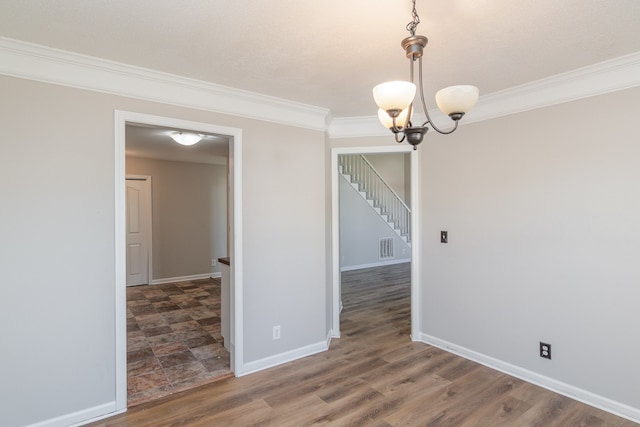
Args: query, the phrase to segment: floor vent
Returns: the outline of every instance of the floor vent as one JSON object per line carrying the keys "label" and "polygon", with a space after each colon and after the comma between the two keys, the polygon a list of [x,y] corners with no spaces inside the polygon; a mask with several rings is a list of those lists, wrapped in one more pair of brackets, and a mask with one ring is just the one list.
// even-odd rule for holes
{"label": "floor vent", "polygon": [[394,258],[394,240],[391,236],[390,238],[381,238],[379,241],[379,260],[385,259]]}

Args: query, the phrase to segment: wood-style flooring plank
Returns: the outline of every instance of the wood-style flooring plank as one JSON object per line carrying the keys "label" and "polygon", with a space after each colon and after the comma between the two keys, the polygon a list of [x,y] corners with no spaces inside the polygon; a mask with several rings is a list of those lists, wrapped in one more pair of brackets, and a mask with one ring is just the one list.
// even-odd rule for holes
{"label": "wood-style flooring plank", "polygon": [[556,427],[576,426],[593,427],[631,427],[637,424],[533,385],[434,347],[410,341],[410,276],[408,263],[392,266],[343,273],[343,311],[341,315],[341,339],[333,340],[328,351],[239,378],[230,378],[132,408],[126,413],[92,424],[92,426],[137,427],[187,426],[192,427],[229,426],[259,426],[294,427],[314,425],[329,426],[365,426],[384,427],[395,426],[508,427],[533,426]]}

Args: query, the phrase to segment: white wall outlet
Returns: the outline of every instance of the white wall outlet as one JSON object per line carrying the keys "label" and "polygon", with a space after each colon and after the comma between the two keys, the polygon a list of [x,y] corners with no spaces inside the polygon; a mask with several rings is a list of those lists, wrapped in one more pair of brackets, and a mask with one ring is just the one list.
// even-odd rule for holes
{"label": "white wall outlet", "polygon": [[275,325],[277,326],[273,326],[273,332],[272,330],[273,338],[271,339],[275,340],[279,340],[281,334],[280,325]]}
{"label": "white wall outlet", "polygon": [[217,265],[217,261],[216,259],[212,259],[211,261],[211,265],[212,267],[216,267]]}

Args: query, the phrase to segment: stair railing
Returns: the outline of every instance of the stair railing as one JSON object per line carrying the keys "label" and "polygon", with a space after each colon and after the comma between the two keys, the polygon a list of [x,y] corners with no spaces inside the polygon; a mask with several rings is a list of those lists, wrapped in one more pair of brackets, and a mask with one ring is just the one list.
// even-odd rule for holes
{"label": "stair railing", "polygon": [[372,200],[374,207],[379,208],[382,214],[387,216],[389,221],[395,224],[401,235],[407,237],[407,242],[411,242],[411,210],[381,176],[378,172],[363,155],[341,155],[339,159],[343,174],[351,176],[351,181],[357,183],[360,191],[366,193],[366,198]]}

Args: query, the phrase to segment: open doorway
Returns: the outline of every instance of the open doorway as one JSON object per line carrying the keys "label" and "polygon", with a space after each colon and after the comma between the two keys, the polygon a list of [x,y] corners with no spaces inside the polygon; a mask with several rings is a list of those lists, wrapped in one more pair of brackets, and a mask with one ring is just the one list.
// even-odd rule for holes
{"label": "open doorway", "polygon": [[[116,111],[115,129],[116,133],[116,328],[116,410],[124,410],[127,406],[128,386],[132,385],[127,375],[128,362],[139,357],[147,361],[128,366],[133,369],[148,370],[149,381],[159,370],[171,372],[181,387],[203,383],[192,374],[210,369],[214,375],[219,367],[210,363],[224,358],[220,353],[207,353],[217,344],[221,344],[221,306],[228,306],[226,322],[229,332],[225,338],[227,373],[234,372],[237,376],[242,370],[242,336],[241,332],[242,304],[241,294],[242,282],[242,262],[241,239],[241,130],[202,123]],[[157,176],[163,175],[157,168],[165,167],[167,162],[174,162],[162,179],[153,178],[153,186],[160,188],[163,179],[165,190],[182,177],[194,175],[196,169],[213,170],[202,161],[212,153],[205,153],[200,149],[178,154],[165,150],[158,140],[146,142],[156,158],[136,161],[144,169],[130,170],[129,166],[134,165],[133,156],[143,159],[139,151],[146,143],[128,146],[129,130],[145,133],[177,131],[190,131],[203,135],[204,139],[216,139],[224,149],[226,159],[215,174],[223,178],[217,190],[229,195],[213,204],[225,219],[217,229],[222,230],[214,237],[201,229],[202,224],[191,224],[196,216],[212,216],[209,208],[189,207],[181,200],[168,203],[178,211],[177,218],[196,228],[195,233],[180,229],[187,244],[176,248],[177,238],[155,233],[153,240],[169,251],[159,251],[154,243],[148,255],[155,260],[149,264],[149,277],[146,291],[126,287],[127,269],[126,231],[127,227],[126,174]],[[133,355],[128,353],[127,320],[137,315],[142,316],[141,322],[149,321],[143,329],[138,321],[129,321],[129,328],[141,332],[138,337],[130,337],[130,342],[152,339],[156,351],[150,346]],[[225,301],[221,295],[221,278],[217,263],[218,257],[232,261],[227,280],[229,286]],[[208,249],[203,249],[193,239],[199,234],[205,236],[203,240],[209,240]],[[147,316],[161,318],[161,324],[154,325],[151,318],[144,318],[146,310],[155,311]],[[194,259],[206,257],[206,266],[203,272],[202,258],[194,271]],[[138,301],[138,308],[132,310],[127,300],[127,293],[133,302]],[[190,182],[195,186],[202,185],[206,179],[195,179]],[[166,214],[152,221],[161,223],[167,219]],[[184,155],[199,158],[199,163],[191,161]],[[168,323],[168,317],[174,317],[175,323]],[[127,163],[125,155],[132,156]],[[170,369],[180,365],[180,369]]]}
{"label": "open doorway", "polygon": [[[419,209],[419,176],[417,152],[413,150],[408,146],[390,146],[386,147],[368,147],[336,148],[332,149],[332,237],[332,337],[340,337],[340,313],[342,309],[342,276],[341,268],[342,258],[340,240],[340,186],[343,179],[341,172],[340,156],[360,155],[386,153],[410,153],[410,160],[408,165],[410,172],[408,177],[410,190],[408,195],[411,202],[412,211],[410,221],[408,238],[411,243],[409,251],[411,255],[410,273],[411,311],[411,335],[414,339],[418,337],[418,328],[420,316],[419,309],[418,263],[419,255],[418,227]],[[381,242],[380,250],[384,249],[384,242]]]}
{"label": "open doorway", "polygon": [[[228,258],[227,213],[227,187],[229,144],[227,136],[191,132],[187,129],[177,129],[127,123],[125,145],[127,250],[127,357],[128,407],[143,403],[230,376],[229,336],[223,334],[222,325],[228,326],[229,318],[222,319],[228,311],[229,298],[222,298],[221,272],[218,266],[218,259]],[[183,145],[174,140],[173,136],[201,138],[195,145]]]}

